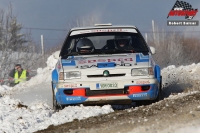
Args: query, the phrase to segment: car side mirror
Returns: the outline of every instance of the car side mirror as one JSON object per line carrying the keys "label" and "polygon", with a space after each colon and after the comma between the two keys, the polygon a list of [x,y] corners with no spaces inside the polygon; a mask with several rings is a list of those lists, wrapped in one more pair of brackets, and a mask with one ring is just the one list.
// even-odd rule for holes
{"label": "car side mirror", "polygon": [[150,49],[153,56],[156,52],[154,47],[150,46]]}

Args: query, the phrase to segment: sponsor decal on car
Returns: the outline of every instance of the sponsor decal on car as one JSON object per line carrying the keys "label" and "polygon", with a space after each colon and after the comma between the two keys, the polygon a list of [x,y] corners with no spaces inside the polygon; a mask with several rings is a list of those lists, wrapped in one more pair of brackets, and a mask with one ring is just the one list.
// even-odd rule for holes
{"label": "sponsor decal on car", "polygon": [[148,80],[144,81],[136,81],[136,84],[150,84],[150,81]]}
{"label": "sponsor decal on car", "polygon": [[78,87],[78,84],[64,84],[64,87],[69,88]]}
{"label": "sponsor decal on car", "polygon": [[117,28],[115,29],[100,29],[86,30],[73,31],[70,35],[71,36],[81,34],[90,33],[105,32],[129,32],[136,33],[138,32],[134,29],[125,29],[119,28],[121,29]]}
{"label": "sponsor decal on car", "polygon": [[133,61],[133,59],[131,58],[123,58],[125,59],[121,58],[115,58],[117,59],[113,58],[110,58],[106,59],[98,59],[86,60],[78,61],[78,64],[93,63],[100,62],[116,62],[119,61],[117,62],[122,61]]}
{"label": "sponsor decal on car", "polygon": [[81,97],[67,97],[66,100],[69,101],[74,101],[81,100]]}
{"label": "sponsor decal on car", "polygon": [[133,94],[133,97],[147,97],[147,93],[143,93],[141,94]]}

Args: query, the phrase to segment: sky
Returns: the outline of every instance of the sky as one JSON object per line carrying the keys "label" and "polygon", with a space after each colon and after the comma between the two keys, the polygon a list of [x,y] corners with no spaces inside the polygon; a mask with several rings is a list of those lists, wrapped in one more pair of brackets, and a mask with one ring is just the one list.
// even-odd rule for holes
{"label": "sky", "polygon": [[[91,0],[30,0],[0,0],[0,9],[7,10],[9,3],[12,4],[13,14],[17,16],[17,21],[24,26],[23,32],[26,32],[31,29],[32,37],[35,43],[41,45],[41,34],[44,38],[44,43],[45,47],[51,46],[55,46],[59,44],[62,44],[68,32],[69,25],[73,25],[76,20],[88,19],[95,16],[99,20],[95,22],[102,23],[111,23],[114,25],[134,25],[139,28],[142,33],[151,32],[152,30],[152,20],[154,20],[156,25],[167,30],[200,30],[199,26],[195,27],[171,27],[167,26],[167,20],[170,20],[177,19],[177,17],[172,17],[166,18],[169,12],[175,3],[176,0],[152,0],[150,1],[140,0]],[[184,0],[189,3],[195,8],[200,7],[200,0]],[[197,13],[197,16],[192,20],[196,20],[200,19],[200,13]],[[179,20],[184,20],[184,17],[178,17]]]}
{"label": "sky", "polygon": [[[85,106],[81,105],[73,106],[68,106],[58,112],[54,112],[52,109],[52,95],[50,90],[51,86],[51,73],[57,61],[55,58],[55,54],[60,52],[58,50],[48,58],[46,62],[47,66],[44,68],[37,68],[37,75],[33,77],[29,80],[12,87],[5,85],[0,86],[0,93],[3,97],[0,97],[0,132],[7,132],[11,133],[18,132],[24,133],[29,132],[34,132],[39,130],[46,129],[50,125],[60,125],[60,124],[73,121],[75,119],[82,119],[103,114],[107,114],[115,111],[111,105],[97,106]],[[174,82],[179,83],[187,83],[188,79],[200,80],[200,74],[199,76],[200,68],[200,63],[196,64],[192,64],[187,66],[182,66],[176,67],[173,65],[163,68],[161,72],[163,79],[163,85],[168,85],[169,92],[165,91],[165,93],[180,92],[179,88],[170,87]],[[187,125],[183,128],[188,130],[178,130],[174,132],[178,133],[186,133],[194,131],[200,130],[200,128]],[[168,99],[180,98],[181,97],[190,94],[190,93],[183,92],[176,95],[169,95]],[[18,107],[19,103],[27,106],[27,108],[24,107],[20,108]],[[119,108],[120,106],[116,107]]]}

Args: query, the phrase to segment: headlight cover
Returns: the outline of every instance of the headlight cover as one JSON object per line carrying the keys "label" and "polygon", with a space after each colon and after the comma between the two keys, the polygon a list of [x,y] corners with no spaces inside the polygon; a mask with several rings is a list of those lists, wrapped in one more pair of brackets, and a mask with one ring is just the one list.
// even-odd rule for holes
{"label": "headlight cover", "polygon": [[134,76],[141,76],[150,75],[154,75],[153,70],[153,68],[151,67],[149,68],[133,68],[131,71],[131,75]]}
{"label": "headlight cover", "polygon": [[[69,79],[80,79],[81,77],[81,72],[79,71],[71,71],[69,72],[65,72],[63,73],[62,71],[60,74],[60,78],[58,79],[62,80]],[[64,75],[62,76],[62,72]],[[62,78],[63,76],[63,79]]]}
{"label": "headlight cover", "polygon": [[64,79],[77,79],[81,78],[81,74],[80,71],[72,71],[68,72],[65,72],[64,77]]}

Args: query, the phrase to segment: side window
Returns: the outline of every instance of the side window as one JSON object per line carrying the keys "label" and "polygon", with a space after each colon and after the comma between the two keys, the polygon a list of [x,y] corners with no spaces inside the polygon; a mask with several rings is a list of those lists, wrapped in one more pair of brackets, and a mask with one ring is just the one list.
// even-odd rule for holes
{"label": "side window", "polygon": [[69,46],[68,51],[75,52],[76,52],[76,39],[72,39],[70,43],[70,48]]}

